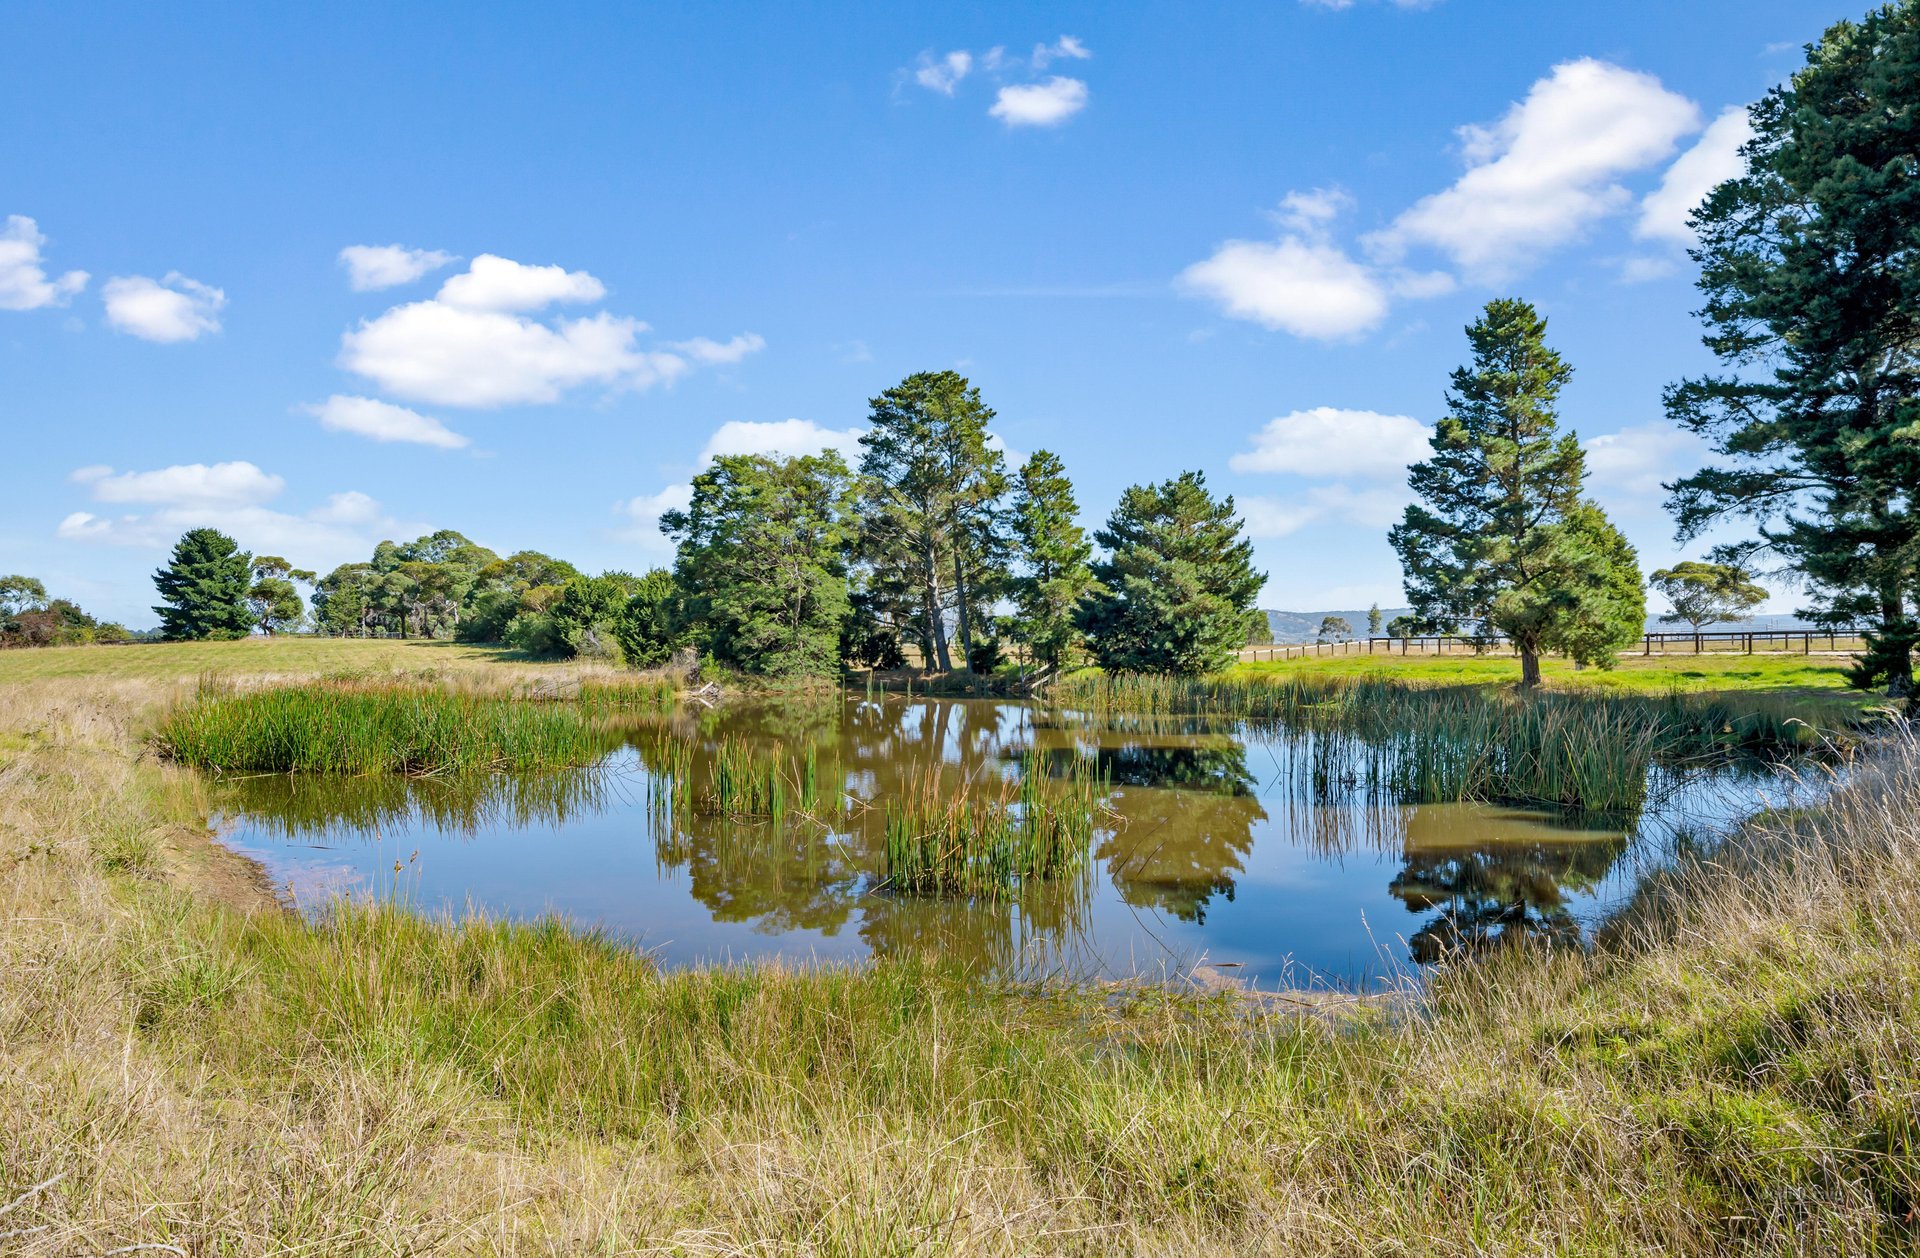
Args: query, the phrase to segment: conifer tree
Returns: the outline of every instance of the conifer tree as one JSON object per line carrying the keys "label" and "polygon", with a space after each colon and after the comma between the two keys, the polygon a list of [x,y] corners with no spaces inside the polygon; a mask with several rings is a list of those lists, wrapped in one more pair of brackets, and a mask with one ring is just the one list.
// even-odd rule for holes
{"label": "conifer tree", "polygon": [[1522,661],[1522,686],[1538,685],[1540,653],[1558,648],[1590,664],[1611,665],[1614,651],[1641,631],[1639,623],[1628,624],[1622,585],[1630,565],[1633,587],[1641,586],[1632,551],[1595,505],[1583,501],[1584,455],[1574,434],[1559,432],[1555,404],[1572,368],[1545,343],[1546,321],[1526,302],[1502,298],[1489,303],[1481,318],[1467,329],[1473,361],[1453,373],[1447,415],[1436,424],[1430,459],[1414,466],[1408,480],[1418,498],[1389,536],[1404,566],[1406,590],[1418,619],[1426,623],[1476,622],[1507,636]]}
{"label": "conifer tree", "polygon": [[1074,621],[1075,609],[1094,584],[1089,564],[1093,547],[1077,521],[1078,507],[1061,459],[1047,450],[1036,451],[1017,472],[1010,525],[1019,572],[1010,583],[1018,635],[1043,665],[1058,669],[1080,636]]}
{"label": "conifer tree", "polygon": [[1915,489],[1920,480],[1920,160],[1920,0],[1901,0],[1831,27],[1809,51],[1807,65],[1749,110],[1754,137],[1744,148],[1745,173],[1718,186],[1694,213],[1706,342],[1728,373],[1680,382],[1668,391],[1667,412],[1676,423],[1709,438],[1724,461],[1667,486],[1682,538],[1696,537],[1723,520],[1746,517],[1757,526],[1753,543],[1718,547],[1716,558],[1742,563],[1763,552],[1779,556],[1809,584],[1814,600],[1804,613],[1821,622],[1871,624],[1868,650],[1853,680],[1898,696],[1913,692],[1912,651],[1920,639],[1920,526]]}
{"label": "conifer tree", "polygon": [[1098,588],[1080,604],[1075,618],[1097,663],[1116,672],[1198,674],[1219,669],[1231,662],[1261,615],[1253,606],[1266,577],[1252,566],[1252,546],[1243,536],[1232,498],[1213,499],[1200,472],[1188,472],[1159,485],[1130,487],[1096,538],[1108,556],[1091,566]]}
{"label": "conifer tree", "polygon": [[161,617],[161,636],[168,640],[229,639],[247,636],[254,624],[254,614],[246,601],[252,574],[251,557],[225,534],[210,528],[188,530],[175,545],[168,565],[155,573],[155,584],[163,602],[152,609]]}

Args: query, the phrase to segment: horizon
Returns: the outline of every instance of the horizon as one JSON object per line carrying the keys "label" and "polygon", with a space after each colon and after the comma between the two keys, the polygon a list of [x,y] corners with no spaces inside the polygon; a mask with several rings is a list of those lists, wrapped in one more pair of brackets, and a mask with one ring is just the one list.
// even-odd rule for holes
{"label": "horizon", "polygon": [[[497,11],[463,26],[438,9],[273,11],[19,9],[1,61],[15,176],[0,210],[1,416],[17,438],[12,491],[0,520],[0,565],[135,629],[153,623],[151,575],[182,530],[203,524],[322,572],[393,541],[451,527],[500,552],[537,548],[593,570],[645,571],[672,558],[654,523],[712,454],[853,449],[870,398],[914,370],[955,368],[979,386],[1009,452],[1056,451],[1074,480],[1084,524],[1099,526],[1125,486],[1196,468],[1236,501],[1268,577],[1262,608],[1400,606],[1399,569],[1385,540],[1475,312],[1495,295],[1535,301],[1574,370],[1561,419],[1588,447],[1589,487],[1654,570],[1707,549],[1675,546],[1658,483],[1698,468],[1703,447],[1665,422],[1660,389],[1712,364],[1700,342],[1684,212],[1730,161],[1745,107],[1802,62],[1802,48],[1851,5],[1632,2],[1593,12],[1500,3],[1300,2],[1176,23],[1143,9],[1006,5],[968,15]],[[1790,613],[1797,597],[1783,586],[1760,614]]]}

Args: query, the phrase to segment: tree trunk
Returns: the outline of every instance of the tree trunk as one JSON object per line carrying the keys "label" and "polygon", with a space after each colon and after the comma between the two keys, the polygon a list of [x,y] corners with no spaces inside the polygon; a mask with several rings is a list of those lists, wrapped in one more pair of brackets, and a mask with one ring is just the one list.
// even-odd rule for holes
{"label": "tree trunk", "polygon": [[954,570],[958,633],[961,649],[961,670],[970,673],[972,669],[971,661],[973,648],[969,608],[962,558],[960,550],[957,546],[954,552]]}
{"label": "tree trunk", "polygon": [[938,584],[938,562],[931,543],[925,547],[923,563],[923,615],[926,622],[927,640],[933,648],[934,658],[925,662],[943,672],[951,672],[951,663],[943,619],[940,612]]}
{"label": "tree trunk", "polygon": [[1538,649],[1531,643],[1516,642],[1515,646],[1520,656],[1522,670],[1521,689],[1531,689],[1538,686],[1541,680]]}

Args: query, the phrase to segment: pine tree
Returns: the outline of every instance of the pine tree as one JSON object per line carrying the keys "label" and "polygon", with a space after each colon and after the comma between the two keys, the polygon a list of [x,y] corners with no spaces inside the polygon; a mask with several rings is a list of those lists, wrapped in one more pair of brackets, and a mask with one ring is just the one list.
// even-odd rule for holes
{"label": "pine tree", "polygon": [[1095,540],[1109,553],[1091,568],[1099,587],[1079,605],[1075,622],[1087,637],[1090,651],[1103,668],[1116,672],[1197,674],[1220,669],[1233,660],[1261,615],[1253,605],[1267,578],[1252,566],[1252,546],[1243,536],[1231,496],[1217,501],[1208,492],[1203,473],[1189,472],[1159,485],[1130,487]]}
{"label": "pine tree", "polygon": [[1592,664],[1611,664],[1613,650],[1632,638],[1619,611],[1624,542],[1595,506],[1583,501],[1584,457],[1575,435],[1558,431],[1555,403],[1572,370],[1545,342],[1546,321],[1527,302],[1505,299],[1489,302],[1481,319],[1466,329],[1474,361],[1453,373],[1447,415],[1436,424],[1432,458],[1413,467],[1408,480],[1418,498],[1389,536],[1404,566],[1406,589],[1418,619],[1426,623],[1478,622],[1507,636],[1522,660],[1522,686],[1538,685],[1540,653],[1561,648]]}
{"label": "pine tree", "polygon": [[988,425],[995,413],[982,402],[978,390],[955,371],[916,373],[871,401],[870,428],[862,438],[862,554],[876,570],[875,588],[897,590],[917,603],[922,638],[931,648],[928,664],[946,672],[954,666],[944,619],[949,606],[954,612],[963,669],[972,653],[976,623],[1005,574],[999,501],[1008,488],[1003,456],[989,445]]}
{"label": "pine tree", "polygon": [[1017,473],[1010,525],[1019,572],[1011,584],[1018,638],[1029,646],[1038,662],[1057,670],[1080,637],[1073,611],[1095,583],[1089,565],[1093,547],[1077,522],[1078,506],[1061,460],[1049,451],[1039,450],[1030,457]]}
{"label": "pine tree", "polygon": [[1920,476],[1920,206],[1920,1],[1901,0],[1832,27],[1810,48],[1807,65],[1749,110],[1754,137],[1744,149],[1745,173],[1717,187],[1694,213],[1706,343],[1731,374],[1684,381],[1668,390],[1667,411],[1675,422],[1710,439],[1725,461],[1668,486],[1681,536],[1696,537],[1723,520],[1746,517],[1757,526],[1753,544],[1717,547],[1716,558],[1743,563],[1761,551],[1779,555],[1808,582],[1817,601],[1804,612],[1822,623],[1870,622],[1869,650],[1854,680],[1899,696],[1913,691],[1912,651],[1920,639],[1920,521],[1913,492]]}
{"label": "pine tree", "polygon": [[161,618],[161,636],[168,640],[230,639],[247,636],[254,624],[254,616],[246,601],[252,570],[250,555],[239,550],[233,538],[209,527],[187,531],[177,542],[168,565],[155,573],[155,583],[163,603],[153,609]]}

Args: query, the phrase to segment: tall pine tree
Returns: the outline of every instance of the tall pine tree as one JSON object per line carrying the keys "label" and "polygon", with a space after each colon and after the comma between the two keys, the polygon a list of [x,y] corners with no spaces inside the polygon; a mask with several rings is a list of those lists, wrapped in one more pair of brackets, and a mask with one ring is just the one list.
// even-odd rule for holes
{"label": "tall pine tree", "polygon": [[1642,631],[1624,587],[1641,588],[1632,550],[1597,508],[1581,499],[1585,458],[1574,434],[1559,432],[1555,404],[1573,369],[1545,343],[1546,322],[1527,302],[1504,299],[1491,302],[1467,332],[1474,361],[1453,373],[1447,415],[1436,424],[1431,459],[1413,466],[1408,481],[1418,498],[1389,536],[1403,563],[1406,590],[1418,619],[1432,626],[1476,622],[1506,635],[1521,658],[1523,686],[1537,685],[1541,652],[1560,649],[1585,662],[1609,666],[1617,649]]}
{"label": "tall pine tree", "polygon": [[168,565],[155,573],[155,585],[163,602],[152,609],[159,615],[161,636],[168,640],[229,639],[247,636],[255,622],[253,612],[246,601],[252,576],[252,560],[229,536],[208,527],[187,531],[175,545]]}
{"label": "tall pine tree", "polygon": [[1220,669],[1232,661],[1260,616],[1253,606],[1266,577],[1252,566],[1252,545],[1243,536],[1232,498],[1213,499],[1200,472],[1189,472],[1159,485],[1130,487],[1095,540],[1109,553],[1091,568],[1099,587],[1079,605],[1075,618],[1097,663],[1111,672],[1197,674]]}
{"label": "tall pine tree", "polygon": [[1037,450],[1017,472],[1010,522],[1018,571],[1009,588],[1016,611],[1016,633],[1042,665],[1058,669],[1081,636],[1074,622],[1075,608],[1095,584],[1089,565],[1093,547],[1077,522],[1078,506],[1061,459],[1047,450]]}
{"label": "tall pine tree", "polygon": [[1742,564],[1763,551],[1775,554],[1807,581],[1816,600],[1805,613],[1828,623],[1871,624],[1868,652],[1853,680],[1896,696],[1913,693],[1912,651],[1920,639],[1920,522],[1914,497],[1920,482],[1920,96],[1920,0],[1902,0],[1826,30],[1802,69],[1749,110],[1754,136],[1744,149],[1745,173],[1718,186],[1694,213],[1707,344],[1729,373],[1680,382],[1668,391],[1667,412],[1677,423],[1709,438],[1725,461],[1669,485],[1680,535],[1690,539],[1729,517],[1753,520],[1758,540],[1719,548],[1717,557]]}

